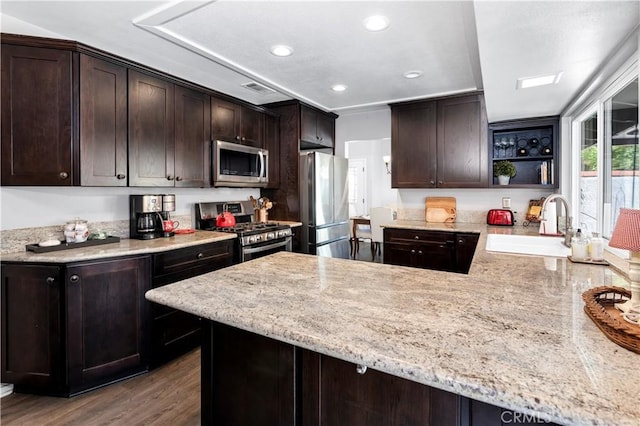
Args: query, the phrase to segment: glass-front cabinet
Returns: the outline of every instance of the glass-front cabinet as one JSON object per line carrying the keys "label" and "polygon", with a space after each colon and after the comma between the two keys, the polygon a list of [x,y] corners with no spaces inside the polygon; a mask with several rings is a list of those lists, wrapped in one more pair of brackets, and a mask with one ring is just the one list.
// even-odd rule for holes
{"label": "glass-front cabinet", "polygon": [[[490,173],[493,173],[495,164],[502,161],[510,161],[515,168],[515,175],[511,177],[508,185],[513,187],[526,188],[558,188],[559,165],[558,146],[558,133],[559,121],[558,117],[544,117],[538,118],[489,123],[489,143]],[[499,186],[498,176],[493,176],[492,186]]]}

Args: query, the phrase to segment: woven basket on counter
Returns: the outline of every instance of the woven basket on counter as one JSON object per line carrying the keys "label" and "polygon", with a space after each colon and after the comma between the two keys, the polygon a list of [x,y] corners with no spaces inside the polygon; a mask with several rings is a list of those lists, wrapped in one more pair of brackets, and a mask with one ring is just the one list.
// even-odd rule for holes
{"label": "woven basket on counter", "polygon": [[582,294],[583,299],[586,304],[584,308],[586,313],[606,336],[615,343],[633,352],[640,354],[640,325],[633,324],[625,320],[622,316],[621,312],[614,307],[615,303],[623,302],[631,297],[631,292],[621,287],[601,286],[587,291]]}

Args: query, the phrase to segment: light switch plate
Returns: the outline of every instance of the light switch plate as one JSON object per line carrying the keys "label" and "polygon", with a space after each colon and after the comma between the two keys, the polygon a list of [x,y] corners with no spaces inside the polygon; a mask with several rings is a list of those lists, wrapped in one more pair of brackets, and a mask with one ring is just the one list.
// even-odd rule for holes
{"label": "light switch plate", "polygon": [[509,197],[503,197],[502,200],[502,208],[507,209],[511,208],[511,198]]}

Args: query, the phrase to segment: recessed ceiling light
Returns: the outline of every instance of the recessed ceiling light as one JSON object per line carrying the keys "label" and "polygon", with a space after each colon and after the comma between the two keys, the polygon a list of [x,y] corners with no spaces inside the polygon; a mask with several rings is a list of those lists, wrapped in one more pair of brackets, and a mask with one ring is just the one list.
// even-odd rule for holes
{"label": "recessed ceiling light", "polygon": [[276,45],[271,48],[271,53],[276,56],[283,57],[289,56],[293,53],[293,49],[291,47],[283,45]]}
{"label": "recessed ceiling light", "polygon": [[420,77],[422,75],[422,71],[418,70],[411,70],[413,71],[408,71],[404,73],[404,77],[408,79],[412,79]]}
{"label": "recessed ceiling light", "polygon": [[369,17],[364,20],[364,25],[367,30],[372,31],[381,31],[386,29],[389,25],[389,19],[385,16],[379,15],[375,15]]}
{"label": "recessed ceiling light", "polygon": [[333,91],[340,92],[345,91],[347,88],[347,86],[343,84],[336,84],[331,87]]}
{"label": "recessed ceiling light", "polygon": [[540,86],[553,84],[557,84],[564,72],[558,72],[560,73],[524,78],[518,78],[516,89],[522,89]]}

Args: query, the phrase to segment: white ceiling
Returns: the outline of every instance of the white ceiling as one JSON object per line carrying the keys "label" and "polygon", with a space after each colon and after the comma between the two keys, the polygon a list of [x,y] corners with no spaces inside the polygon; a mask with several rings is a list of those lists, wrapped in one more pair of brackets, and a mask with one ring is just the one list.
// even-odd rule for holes
{"label": "white ceiling", "polygon": [[[146,1],[3,1],[0,5],[2,32],[50,36],[76,40],[256,104],[296,98],[326,110],[339,112],[396,102],[484,88],[489,121],[516,118],[559,114],[618,45],[638,26],[640,19],[640,1],[581,2],[577,1],[441,1],[247,1],[231,0],[168,2]],[[517,78],[564,71],[558,85],[516,91]],[[387,30],[375,33],[365,31],[361,21],[373,14],[385,14],[392,23]],[[295,54],[285,59],[270,55],[269,48],[277,43],[292,46]],[[275,94],[262,95],[241,86],[251,80],[275,89]],[[420,78],[409,80],[402,76],[404,72],[416,69],[424,71]],[[345,92],[334,92],[329,88],[337,82],[349,86]]]}

